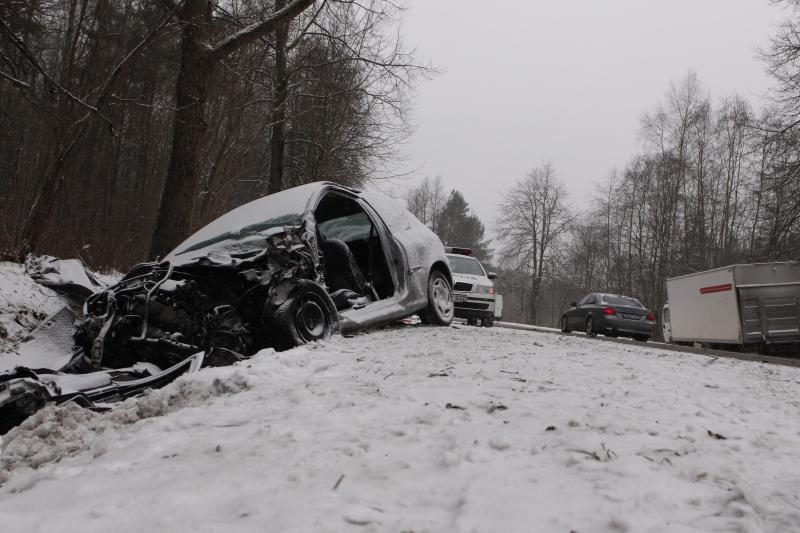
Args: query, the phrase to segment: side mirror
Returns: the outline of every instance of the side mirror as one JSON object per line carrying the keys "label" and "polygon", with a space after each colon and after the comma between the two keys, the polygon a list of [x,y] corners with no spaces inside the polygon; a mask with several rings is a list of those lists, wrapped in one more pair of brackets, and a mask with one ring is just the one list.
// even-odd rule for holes
{"label": "side mirror", "polygon": [[574,302],[570,302],[570,306],[573,307],[578,307],[578,304],[577,303],[573,301]]}
{"label": "side mirror", "polygon": [[489,272],[487,275],[488,279],[492,280],[497,278],[497,274],[494,272]]}

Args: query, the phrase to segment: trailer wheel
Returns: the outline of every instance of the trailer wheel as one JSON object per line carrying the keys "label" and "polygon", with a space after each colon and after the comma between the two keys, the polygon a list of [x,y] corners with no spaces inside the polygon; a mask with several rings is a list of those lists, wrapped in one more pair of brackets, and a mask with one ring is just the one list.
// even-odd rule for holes
{"label": "trailer wheel", "polygon": [[585,331],[587,336],[594,337],[597,335],[597,331],[594,329],[593,320],[592,316],[587,317],[587,318],[585,326]]}

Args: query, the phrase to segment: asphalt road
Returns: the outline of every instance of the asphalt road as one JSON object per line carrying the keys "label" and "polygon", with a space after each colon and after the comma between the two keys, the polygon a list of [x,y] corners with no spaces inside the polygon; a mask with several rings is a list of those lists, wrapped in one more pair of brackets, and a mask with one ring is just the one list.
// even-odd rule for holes
{"label": "asphalt road", "polygon": [[[800,357],[783,357],[760,354],[756,353],[736,352],[714,349],[683,346],[657,342],[649,342],[645,344],[660,349],[688,353],[693,353],[710,357],[722,357],[773,364],[777,364],[787,366],[800,367]],[[582,333],[563,333],[559,329],[505,322],[495,322],[495,327],[543,332],[560,335],[586,335]],[[644,343],[628,339],[606,337],[598,334],[595,339],[601,342],[610,342],[640,346]]]}

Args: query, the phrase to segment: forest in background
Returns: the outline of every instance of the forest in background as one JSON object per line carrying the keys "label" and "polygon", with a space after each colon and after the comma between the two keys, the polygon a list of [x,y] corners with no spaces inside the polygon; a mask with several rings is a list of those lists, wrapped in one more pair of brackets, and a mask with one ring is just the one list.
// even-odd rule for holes
{"label": "forest in background", "polygon": [[509,319],[557,327],[562,310],[588,292],[608,292],[635,296],[651,309],[659,310],[666,300],[666,278],[733,264],[800,259],[800,145],[796,129],[783,123],[776,107],[755,110],[745,98],[735,95],[714,100],[705,90],[693,72],[670,87],[663,100],[642,117],[640,134],[646,149],[634,155],[624,168],[612,170],[604,180],[596,183],[590,207],[582,212],[572,208],[555,170],[548,163],[536,168],[507,193],[499,209],[495,260],[505,273],[500,282],[503,291],[511,296],[505,303]]}
{"label": "forest in background", "polygon": [[0,5],[0,255],[17,260],[30,251],[65,257],[79,257],[95,268],[128,269],[132,264],[165,253],[203,223],[249,200],[299,184],[328,179],[346,185],[362,185],[395,157],[398,144],[412,131],[407,116],[415,80],[428,72],[405,48],[398,31],[402,11],[390,1],[296,0],[213,2],[205,0],[4,0]]}

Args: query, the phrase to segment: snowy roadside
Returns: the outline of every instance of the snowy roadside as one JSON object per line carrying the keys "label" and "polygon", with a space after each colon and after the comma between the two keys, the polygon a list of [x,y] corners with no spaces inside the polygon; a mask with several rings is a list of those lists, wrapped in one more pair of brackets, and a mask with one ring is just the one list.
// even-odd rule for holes
{"label": "snowy roadside", "polygon": [[414,327],[395,328],[280,353],[265,351],[239,366],[206,370],[184,378],[144,398],[127,402],[110,414],[96,415],[75,409],[49,408],[7,435],[0,474],[7,480],[0,490],[0,521],[12,531],[427,531],[790,531],[800,522],[800,369],[721,359],[535,332],[477,328]]}
{"label": "snowy roadside", "polygon": [[24,266],[14,263],[0,262],[0,353],[13,350],[18,344],[26,339],[31,331],[48,315],[63,307],[64,302],[57,293],[36,283],[24,274]]}

